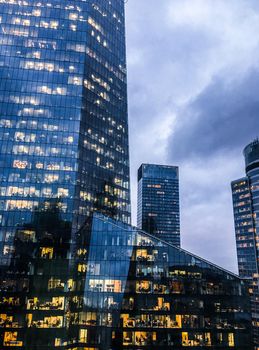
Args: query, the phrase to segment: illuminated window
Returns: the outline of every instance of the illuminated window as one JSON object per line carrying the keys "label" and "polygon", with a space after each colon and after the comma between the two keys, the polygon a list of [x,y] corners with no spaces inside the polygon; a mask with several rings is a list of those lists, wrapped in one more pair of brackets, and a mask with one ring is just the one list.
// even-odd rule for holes
{"label": "illuminated window", "polygon": [[68,84],[78,85],[82,85],[82,78],[80,77],[70,76],[68,79]]}
{"label": "illuminated window", "polygon": [[14,168],[23,169],[24,169],[28,166],[28,162],[27,161],[15,160],[14,159],[13,166]]}
{"label": "illuminated window", "polygon": [[151,291],[151,282],[149,281],[140,281],[140,282],[138,281],[136,285],[136,292],[139,293],[150,293]]}
{"label": "illuminated window", "polygon": [[61,346],[62,344],[61,339],[59,338],[55,338],[55,341],[54,346],[57,347]]}
{"label": "illuminated window", "polygon": [[60,170],[60,165],[56,163],[52,163],[47,165],[47,170]]}
{"label": "illuminated window", "polygon": [[69,279],[67,282],[67,287],[68,291],[74,291],[76,286],[76,284],[74,280],[73,279]]}
{"label": "illuminated window", "polygon": [[32,15],[36,17],[42,16],[41,15],[41,10],[37,9],[35,9],[32,11]]}
{"label": "illuminated window", "polygon": [[87,341],[87,329],[80,329],[79,336],[79,342],[81,342],[86,343]]}
{"label": "illuminated window", "polygon": [[53,258],[54,248],[50,247],[43,247],[41,248],[40,249],[40,256],[43,258],[47,259],[51,259]]}
{"label": "illuminated window", "polygon": [[60,279],[56,279],[52,278],[48,281],[48,290],[56,289],[61,290],[63,290],[65,285],[64,282],[63,283]]}
{"label": "illuminated window", "polygon": [[12,346],[21,347],[23,344],[23,342],[17,340],[18,333],[16,332],[5,332],[4,334],[4,338],[3,345],[6,346]]}
{"label": "illuminated window", "polygon": [[57,192],[58,197],[68,197],[69,193],[69,190],[64,188],[58,188],[58,194]]}
{"label": "illuminated window", "polygon": [[88,251],[84,248],[81,248],[77,250],[77,255],[80,256],[85,256],[87,252]]}
{"label": "illuminated window", "polygon": [[77,20],[78,18],[78,13],[69,13],[69,19],[72,20]]}
{"label": "illuminated window", "polygon": [[235,346],[234,335],[233,333],[229,333],[228,336],[228,342],[230,347],[234,347]]}
{"label": "illuminated window", "polygon": [[82,273],[86,272],[87,268],[87,265],[85,264],[78,264],[78,272],[84,272]]}
{"label": "illuminated window", "polygon": [[61,316],[51,316],[49,317],[45,317],[42,319],[33,320],[31,323],[32,327],[41,328],[62,328],[63,326],[63,317]]}
{"label": "illuminated window", "polygon": [[37,168],[35,169],[43,169],[44,165],[43,163],[36,163],[35,167]]}
{"label": "illuminated window", "polygon": [[38,204],[38,202],[29,201],[25,200],[9,200],[6,202],[6,206],[8,210],[24,209],[28,210],[28,209],[30,210],[37,206]]}
{"label": "illuminated window", "polygon": [[44,182],[49,183],[57,182],[59,178],[59,175],[57,174],[45,174],[44,181]]}

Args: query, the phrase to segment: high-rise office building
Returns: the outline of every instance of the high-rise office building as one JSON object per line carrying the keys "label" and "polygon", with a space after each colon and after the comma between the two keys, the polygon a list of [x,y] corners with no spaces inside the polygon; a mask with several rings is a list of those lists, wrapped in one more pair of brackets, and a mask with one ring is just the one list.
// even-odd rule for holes
{"label": "high-rise office building", "polygon": [[258,347],[259,341],[259,244],[258,246],[259,238],[259,141],[256,140],[245,147],[244,152],[246,171],[246,176],[231,183],[232,189],[235,229],[239,272],[240,276],[249,280],[252,297],[252,310],[255,338],[255,343]]}
{"label": "high-rise office building", "polygon": [[176,246],[180,246],[180,220],[179,197],[179,171],[178,167],[165,165],[142,164],[138,171],[138,202],[137,223],[138,227]]}
{"label": "high-rise office building", "polygon": [[47,209],[57,201],[62,219],[69,222],[74,233],[80,229],[87,215],[93,210],[102,211],[111,216],[124,222],[130,222],[128,134],[124,10],[124,0],[81,0],[69,1],[59,0],[39,1],[35,0],[21,1],[2,0],[0,18],[0,127],[0,211],[1,233],[0,238],[5,257],[13,250],[13,241],[17,228],[33,222],[35,212]]}
{"label": "high-rise office building", "polygon": [[[0,0],[0,186],[0,326],[1,348],[38,349],[52,349],[57,347],[75,349],[78,345],[71,345],[68,339],[81,339],[80,327],[74,330],[68,327],[73,322],[64,315],[76,316],[69,313],[70,307],[77,303],[77,295],[74,291],[74,276],[82,272],[75,270],[74,261],[85,253],[85,249],[76,249],[78,233],[91,213],[96,210],[128,224],[130,219],[128,136],[124,8],[124,0],[58,0],[40,1],[36,0],[18,1]],[[22,332],[23,327],[33,332]]]}

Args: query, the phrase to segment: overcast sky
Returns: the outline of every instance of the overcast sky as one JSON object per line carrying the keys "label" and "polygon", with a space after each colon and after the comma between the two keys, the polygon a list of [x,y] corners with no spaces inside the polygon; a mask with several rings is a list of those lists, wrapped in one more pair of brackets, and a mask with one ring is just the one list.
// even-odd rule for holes
{"label": "overcast sky", "polygon": [[232,271],[237,271],[230,182],[244,175],[243,147],[259,135],[259,0],[128,0],[126,7],[129,108],[133,220],[136,224],[136,174],[138,166],[144,162],[180,165],[181,234],[183,247]]}

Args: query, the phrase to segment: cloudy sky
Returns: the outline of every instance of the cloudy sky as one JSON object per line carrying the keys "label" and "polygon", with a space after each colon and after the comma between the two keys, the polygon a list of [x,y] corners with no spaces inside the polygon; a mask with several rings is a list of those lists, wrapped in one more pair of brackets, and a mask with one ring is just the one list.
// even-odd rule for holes
{"label": "cloudy sky", "polygon": [[126,6],[129,106],[133,218],[136,218],[136,170],[142,162],[162,163],[180,166],[181,230],[183,247],[232,271],[237,272],[230,182],[244,175],[244,163],[242,153],[244,146],[259,135],[259,0],[129,0]]}

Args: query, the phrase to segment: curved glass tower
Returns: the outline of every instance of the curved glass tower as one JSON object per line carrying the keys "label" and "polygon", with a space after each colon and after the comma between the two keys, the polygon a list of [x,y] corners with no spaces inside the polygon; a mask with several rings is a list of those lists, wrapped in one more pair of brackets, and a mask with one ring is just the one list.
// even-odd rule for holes
{"label": "curved glass tower", "polygon": [[232,182],[232,189],[234,213],[236,239],[237,247],[237,252],[239,271],[240,276],[249,280],[251,286],[253,314],[253,320],[255,335],[255,344],[259,344],[259,259],[259,176],[259,141],[255,140],[245,147],[244,152],[246,171],[246,175],[245,177]]}

